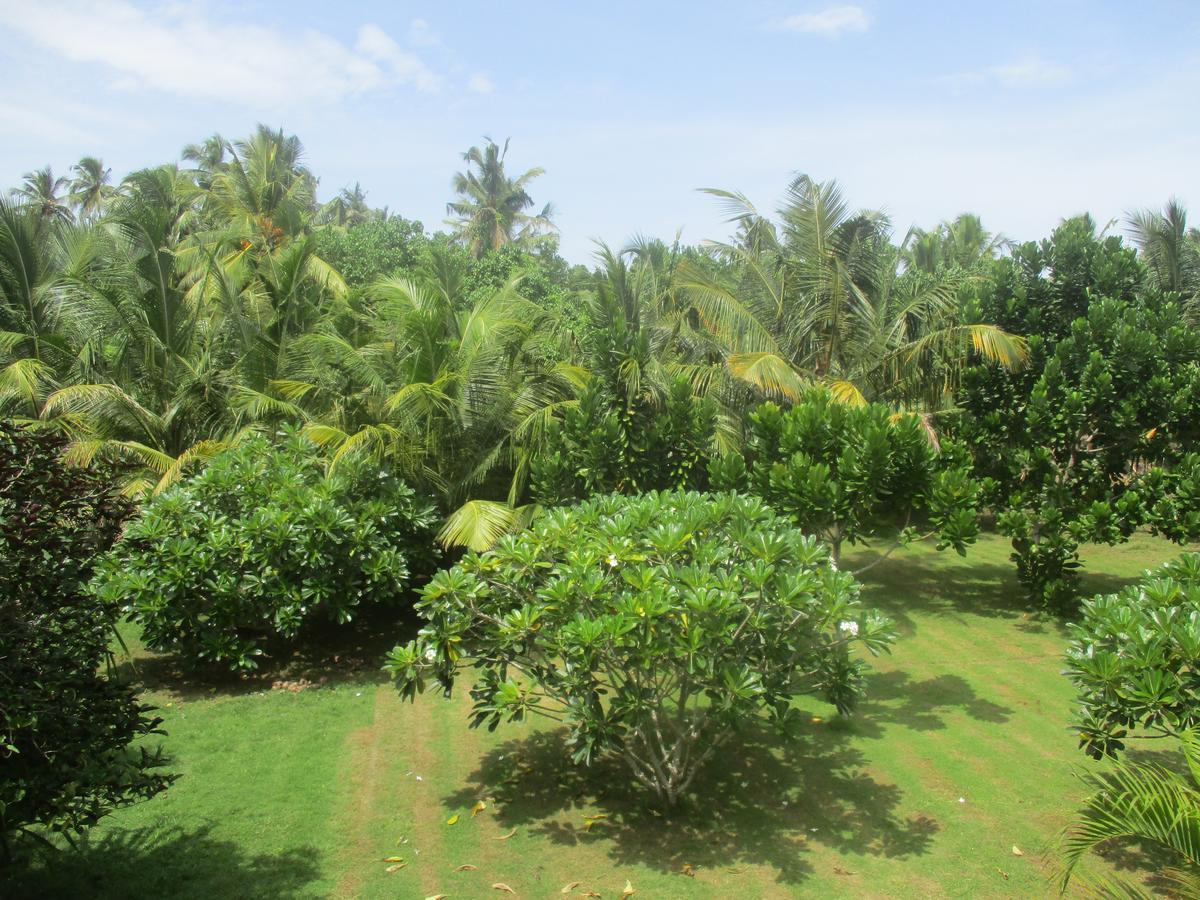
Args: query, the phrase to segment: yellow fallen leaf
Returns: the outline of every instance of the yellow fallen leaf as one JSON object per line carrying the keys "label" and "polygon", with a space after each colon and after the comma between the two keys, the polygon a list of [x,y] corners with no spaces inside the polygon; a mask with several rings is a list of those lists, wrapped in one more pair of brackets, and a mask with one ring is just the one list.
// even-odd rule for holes
{"label": "yellow fallen leaf", "polygon": [[406,867],[406,863],[398,863],[387,867],[386,872],[389,874],[391,874]]}
{"label": "yellow fallen leaf", "polygon": [[589,816],[585,816],[585,820],[596,821],[606,819],[608,818],[608,814],[604,813],[597,813]]}
{"label": "yellow fallen leaf", "polygon": [[458,872],[465,871],[472,871],[477,869],[477,867],[471,864],[464,864],[457,867],[454,871]]}
{"label": "yellow fallen leaf", "polygon": [[818,724],[823,721],[822,717],[818,716],[812,716],[810,721],[814,724]]}
{"label": "yellow fallen leaf", "polygon": [[570,893],[573,889],[579,886],[582,882],[578,881],[574,881],[566,885],[561,889],[560,894],[566,894]]}
{"label": "yellow fallen leaf", "polygon": [[690,864],[685,863],[681,869],[681,873],[689,877],[695,877],[696,871],[694,867]]}
{"label": "yellow fallen leaf", "polygon": [[636,892],[636,888],[635,890],[628,879],[620,896],[622,900],[635,894]]}
{"label": "yellow fallen leaf", "polygon": [[456,824],[459,820],[459,815],[455,814],[450,817],[446,822],[447,825],[452,826]]}
{"label": "yellow fallen leaf", "polygon": [[442,894],[438,894],[436,895],[432,895],[424,899],[426,900],[447,900],[448,895]]}
{"label": "yellow fallen leaf", "polygon": [[1014,845],[1012,847],[1012,854],[1016,856],[1022,856],[1025,854],[1020,850],[1018,846]]}
{"label": "yellow fallen leaf", "polygon": [[510,832],[504,835],[493,838],[493,840],[501,841],[509,839],[517,833],[517,829],[513,828]]}
{"label": "yellow fallen leaf", "polygon": [[478,813],[483,811],[487,808],[487,804],[482,800],[478,800],[472,809],[471,815],[473,819]]}
{"label": "yellow fallen leaf", "polygon": [[492,885],[493,889],[503,892],[511,894],[515,894],[516,893],[511,887],[504,883],[497,882]]}
{"label": "yellow fallen leaf", "polygon": [[403,862],[404,858],[400,856],[390,856],[383,859],[384,862],[392,863],[397,862]]}
{"label": "yellow fallen leaf", "polygon": [[1157,427],[1154,427],[1145,433],[1145,439],[1152,439],[1156,435],[1157,431]]}
{"label": "yellow fallen leaf", "polygon": [[586,898],[600,898],[602,895],[597,892],[593,891],[589,891],[580,895]]}

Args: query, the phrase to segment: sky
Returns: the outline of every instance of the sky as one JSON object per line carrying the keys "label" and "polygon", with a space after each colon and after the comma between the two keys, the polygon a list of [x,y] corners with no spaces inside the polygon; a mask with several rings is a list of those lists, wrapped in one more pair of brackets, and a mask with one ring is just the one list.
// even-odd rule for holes
{"label": "sky", "polygon": [[587,264],[599,239],[618,247],[637,234],[693,242],[729,235],[718,204],[698,187],[741,190],[762,210],[774,210],[795,173],[837,180],[851,203],[890,214],[899,238],[913,223],[927,228],[967,210],[981,215],[987,227],[1019,240],[1042,238],[1064,217],[1089,210],[1101,224],[1175,197],[1200,208],[1200,1],[1011,0],[1001,3],[925,0],[678,2],[345,2],[0,0],[0,187],[16,186],[24,172],[49,164],[62,175],[83,155],[100,156],[118,179],[130,170],[176,159],[182,147],[217,132],[230,139],[248,135],[259,121],[300,136],[323,199],[360,182],[371,204],[441,228],[463,151],[487,137],[510,140],[509,173],[545,168],[530,190],[537,203],[553,202],[564,257]]}

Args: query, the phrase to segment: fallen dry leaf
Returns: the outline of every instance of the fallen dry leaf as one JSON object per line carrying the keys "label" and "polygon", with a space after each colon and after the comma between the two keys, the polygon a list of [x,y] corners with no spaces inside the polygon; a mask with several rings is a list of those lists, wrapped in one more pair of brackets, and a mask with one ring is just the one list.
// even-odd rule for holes
{"label": "fallen dry leaf", "polygon": [[493,889],[510,894],[515,894],[516,892],[511,887],[504,883],[497,882],[492,885]]}
{"label": "fallen dry leaf", "polygon": [[391,874],[402,869],[406,867],[405,863],[401,862],[387,867],[386,873]]}
{"label": "fallen dry leaf", "polygon": [[459,820],[459,814],[455,814],[447,819],[446,824],[452,826],[456,824]]}
{"label": "fallen dry leaf", "polygon": [[845,876],[851,876],[856,874],[839,866],[834,865],[833,869],[834,873],[838,875]]}
{"label": "fallen dry leaf", "polygon": [[1003,870],[996,866],[996,870],[1006,881],[1009,880],[1009,874]]}
{"label": "fallen dry leaf", "polygon": [[383,859],[384,862],[392,863],[397,862],[403,862],[404,858],[400,856],[390,856]]}
{"label": "fallen dry leaf", "polygon": [[478,800],[472,809],[471,814],[473,819],[478,813],[483,811],[487,808],[487,804],[482,800]]}
{"label": "fallen dry leaf", "polygon": [[477,869],[476,865],[468,864],[464,864],[457,867],[454,871],[458,872],[465,871],[472,871]]}
{"label": "fallen dry leaf", "polygon": [[681,868],[681,873],[689,877],[695,877],[696,872],[695,867],[690,864],[685,864]]}
{"label": "fallen dry leaf", "polygon": [[425,900],[447,900],[448,895],[442,894],[438,894],[425,898]]}
{"label": "fallen dry leaf", "polygon": [[504,835],[493,838],[493,840],[501,841],[510,839],[512,837],[517,833],[517,829],[514,827],[511,831]]}
{"label": "fallen dry leaf", "polygon": [[561,889],[560,894],[567,894],[583,883],[579,881],[575,881],[566,885]]}
{"label": "fallen dry leaf", "polygon": [[1012,854],[1015,856],[1022,856],[1025,854],[1020,850],[1018,846],[1014,845],[1012,847]]}
{"label": "fallen dry leaf", "polygon": [[635,894],[636,890],[628,879],[620,896],[622,900]]}
{"label": "fallen dry leaf", "polygon": [[589,891],[581,894],[582,897],[589,898],[600,898],[602,895],[597,892],[593,891]]}

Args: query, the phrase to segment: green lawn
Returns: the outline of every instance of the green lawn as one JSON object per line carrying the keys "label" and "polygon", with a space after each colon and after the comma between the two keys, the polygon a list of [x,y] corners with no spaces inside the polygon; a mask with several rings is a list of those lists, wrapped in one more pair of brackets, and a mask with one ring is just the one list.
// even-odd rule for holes
{"label": "green lawn", "polygon": [[[552,729],[503,725],[495,734],[466,730],[466,697],[404,705],[372,668],[297,693],[260,684],[185,689],[162,662],[143,661],[140,668],[170,732],[166,745],[183,777],[163,796],[117,813],[94,831],[81,855],[65,854],[14,886],[18,896],[171,897],[501,897],[491,885],[505,882],[520,896],[559,897],[567,883],[615,899],[629,881],[640,897],[768,897],[842,895],[892,897],[1053,896],[1044,851],[1077,806],[1082,793],[1071,769],[1088,765],[1068,730],[1073,692],[1061,673],[1062,627],[1021,612],[1005,542],[987,536],[965,560],[922,547],[897,556],[867,573],[868,599],[898,619],[903,635],[892,656],[875,661],[867,701],[852,720],[838,720],[824,704],[805,699],[812,721],[797,741],[784,742],[766,731],[752,731],[714,760],[694,801],[669,818],[647,808],[619,769],[572,770]],[[1128,545],[1089,552],[1089,589],[1110,590],[1181,551],[1141,535]],[[1136,864],[1137,856],[1121,855],[1092,868]],[[388,873],[391,856],[403,857],[404,867]],[[487,809],[472,817],[478,799]]]}

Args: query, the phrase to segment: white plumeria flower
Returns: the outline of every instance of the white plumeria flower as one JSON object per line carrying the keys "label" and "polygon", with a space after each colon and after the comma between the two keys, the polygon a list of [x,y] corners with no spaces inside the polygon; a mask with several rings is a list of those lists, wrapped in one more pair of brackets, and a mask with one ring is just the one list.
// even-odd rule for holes
{"label": "white plumeria flower", "polygon": [[617,558],[614,554],[610,554],[607,558],[606,562],[609,566],[614,568],[617,567],[619,562]]}
{"label": "white plumeria flower", "polygon": [[850,636],[857,636],[859,632],[859,626],[857,622],[847,620],[839,623],[839,631]]}
{"label": "white plumeria flower", "polygon": [[433,662],[436,658],[436,652],[435,648],[431,647],[425,651],[424,657],[427,662]]}

